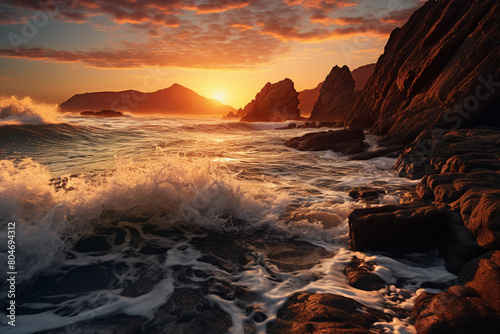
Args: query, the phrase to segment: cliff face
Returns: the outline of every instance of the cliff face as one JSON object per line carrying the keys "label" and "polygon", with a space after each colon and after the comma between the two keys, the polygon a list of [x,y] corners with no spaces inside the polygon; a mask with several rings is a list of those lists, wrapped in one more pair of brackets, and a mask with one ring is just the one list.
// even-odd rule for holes
{"label": "cliff face", "polygon": [[298,97],[299,93],[295,90],[293,81],[288,78],[275,84],[267,83],[264,87],[249,104],[246,105],[242,112],[245,116],[240,120],[246,122],[281,122],[289,120],[294,120],[300,118],[300,112],[298,108],[299,101]]}
{"label": "cliff face", "polygon": [[139,113],[180,114],[197,115],[221,115],[231,111],[236,111],[231,106],[224,105],[217,101],[206,98],[189,89],[178,84],[171,85],[171,87],[150,93],[143,93],[138,91],[132,90],[117,92],[99,92],[80,94],[75,95],[60,105],[61,110],[72,112],[80,112],[84,110],[91,110],[98,111],[104,109],[112,109],[126,112]]}
{"label": "cliff face", "polygon": [[341,68],[335,66],[327,77],[320,91],[319,97],[315,104],[312,112],[310,118],[311,121],[341,121],[351,110],[357,96],[355,92],[355,82],[348,67],[344,66]]}
{"label": "cliff face", "polygon": [[491,125],[500,126],[500,116],[498,112],[500,105],[500,25],[500,3],[496,0],[471,1],[467,0],[436,1],[431,0],[413,14],[404,26],[393,31],[382,55],[376,65],[374,73],[367,83],[355,105],[352,112],[347,115],[345,121],[350,126],[372,127],[373,132],[380,135],[389,134],[392,140],[402,143],[409,143],[425,129],[434,125],[447,128],[471,127],[478,125]]}

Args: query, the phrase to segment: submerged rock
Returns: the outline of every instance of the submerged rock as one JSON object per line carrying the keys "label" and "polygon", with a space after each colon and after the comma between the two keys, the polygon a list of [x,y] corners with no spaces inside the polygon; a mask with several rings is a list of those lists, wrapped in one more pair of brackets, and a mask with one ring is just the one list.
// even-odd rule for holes
{"label": "submerged rock", "polygon": [[245,116],[242,117],[241,121],[248,122],[283,122],[289,120],[296,120],[300,118],[300,112],[298,108],[299,101],[298,97],[299,93],[295,90],[293,81],[287,78],[287,79],[274,84],[268,82],[250,103],[246,105],[242,112]]}

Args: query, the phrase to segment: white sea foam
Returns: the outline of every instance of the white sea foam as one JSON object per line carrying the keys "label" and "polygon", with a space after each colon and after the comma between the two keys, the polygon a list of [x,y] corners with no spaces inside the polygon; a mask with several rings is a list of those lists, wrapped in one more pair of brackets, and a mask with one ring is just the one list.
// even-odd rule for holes
{"label": "white sea foam", "polygon": [[33,101],[29,96],[21,99],[15,96],[8,97],[0,96],[0,126],[5,125],[24,125],[28,124],[35,125],[58,123],[61,122],[60,116],[57,110],[57,106],[55,105],[40,103]]}

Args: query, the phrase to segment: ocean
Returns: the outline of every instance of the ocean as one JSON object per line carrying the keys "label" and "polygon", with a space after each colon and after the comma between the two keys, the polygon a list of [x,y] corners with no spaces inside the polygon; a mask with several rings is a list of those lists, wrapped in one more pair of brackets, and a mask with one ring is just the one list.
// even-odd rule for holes
{"label": "ocean", "polygon": [[[393,258],[387,255],[353,252],[348,249],[348,215],[352,210],[370,205],[398,204],[401,195],[419,182],[397,177],[392,168],[397,159],[381,158],[355,162],[334,152],[300,152],[284,146],[285,140],[320,129],[277,130],[284,123],[243,123],[216,118],[126,115],[120,118],[95,118],[71,115],[58,115],[30,102],[4,113],[0,118],[0,268],[8,268],[7,223],[15,223],[16,305],[16,326],[10,326],[5,315],[9,300],[4,292],[1,296],[1,333],[265,333],[290,295],[296,292],[329,293],[345,296],[390,315],[392,321],[376,323],[374,329],[382,333],[416,333],[408,318],[416,296],[423,291],[439,292],[438,287],[454,279],[434,253]],[[387,288],[369,292],[349,286],[343,270],[354,256],[376,263],[375,272],[389,284]],[[373,186],[387,190],[376,204],[355,201],[346,194],[355,186]],[[372,150],[376,147],[376,136],[366,135]],[[2,278],[1,289],[6,292],[9,283]]]}

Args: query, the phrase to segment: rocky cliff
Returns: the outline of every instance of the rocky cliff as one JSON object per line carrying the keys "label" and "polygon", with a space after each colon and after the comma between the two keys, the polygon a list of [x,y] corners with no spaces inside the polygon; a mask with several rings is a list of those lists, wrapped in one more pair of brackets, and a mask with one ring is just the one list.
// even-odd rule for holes
{"label": "rocky cliff", "polygon": [[500,93],[500,3],[496,0],[471,1],[467,0],[438,1],[431,0],[413,14],[404,26],[393,31],[382,55],[377,62],[374,73],[367,83],[352,111],[346,117],[345,122],[351,126],[371,127],[373,132],[380,135],[388,134],[392,141],[403,143],[409,143],[425,129],[435,125],[448,128],[471,127],[482,124],[500,126]]}
{"label": "rocky cliff", "polygon": [[122,91],[118,92],[99,92],[79,94],[75,95],[60,105],[61,111],[76,112],[80,112],[86,110],[91,110],[96,111],[106,109],[112,109],[124,112],[139,113],[147,113],[201,115],[222,115],[236,110],[234,108],[224,105],[217,101],[206,98],[187,88],[178,84],[175,84],[170,87],[150,93],[145,93],[133,90]]}
{"label": "rocky cliff", "polygon": [[347,66],[341,67],[335,66],[325,80],[321,88],[310,117],[310,121],[342,121],[352,110],[354,104],[359,95],[358,91],[362,90],[375,69],[375,64],[369,64],[356,69],[351,72]]}
{"label": "rocky cliff", "polygon": [[300,112],[298,108],[299,101],[298,97],[299,93],[295,90],[293,81],[287,78],[277,83],[272,84],[268,82],[256,96],[254,100],[247,104],[243,110],[244,117],[240,120],[246,122],[279,122],[298,119],[300,118]]}
{"label": "rocky cliff", "polygon": [[310,118],[311,121],[341,121],[351,110],[357,96],[355,92],[355,82],[348,67],[344,65],[342,68],[335,66],[327,77],[320,91],[319,97],[315,104],[312,112]]}

